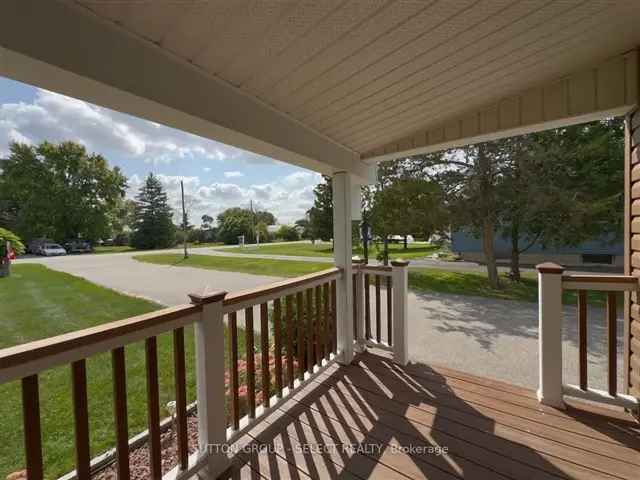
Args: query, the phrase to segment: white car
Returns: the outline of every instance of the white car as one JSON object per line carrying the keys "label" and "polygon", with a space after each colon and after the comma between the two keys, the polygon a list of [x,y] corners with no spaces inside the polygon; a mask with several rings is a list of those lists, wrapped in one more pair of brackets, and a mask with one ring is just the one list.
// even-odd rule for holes
{"label": "white car", "polygon": [[42,246],[40,251],[41,255],[48,256],[58,256],[67,254],[66,250],[60,245],[56,244],[49,243]]}

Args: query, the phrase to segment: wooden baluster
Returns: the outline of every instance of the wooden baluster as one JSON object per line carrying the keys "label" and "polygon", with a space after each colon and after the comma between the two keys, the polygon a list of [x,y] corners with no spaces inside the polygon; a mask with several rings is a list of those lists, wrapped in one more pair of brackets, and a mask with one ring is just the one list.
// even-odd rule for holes
{"label": "wooden baluster", "polygon": [[43,476],[43,469],[40,416],[38,375],[32,375],[22,379],[22,396],[23,418],[24,443],[27,474],[28,480],[42,480]]}
{"label": "wooden baluster", "polygon": [[158,369],[157,346],[157,341],[156,337],[151,337],[145,340],[146,371],[147,393],[147,403],[149,442],[150,477],[155,480],[160,480],[162,476],[161,447],[160,438],[160,422],[159,399]]}
{"label": "wooden baluster", "polygon": [[289,389],[292,389],[294,385],[294,370],[293,347],[293,341],[295,333],[293,322],[294,299],[293,295],[286,296],[286,308],[287,352],[287,376]]}
{"label": "wooden baluster", "polygon": [[274,358],[275,374],[276,390],[278,398],[282,398],[283,381],[282,378],[282,335],[281,328],[282,324],[281,303],[280,297],[274,300],[274,352],[275,360]]}
{"label": "wooden baluster", "polygon": [[335,279],[331,283],[331,315],[332,333],[331,337],[332,341],[332,350],[334,353],[337,352],[337,283]]}
{"label": "wooden baluster", "polygon": [[305,363],[305,347],[304,316],[304,309],[303,292],[297,292],[297,304],[296,327],[298,335],[297,342],[298,377],[301,381],[304,379]]}
{"label": "wooden baluster", "polygon": [[393,345],[392,338],[392,326],[393,322],[392,307],[392,279],[390,276],[386,278],[386,285],[387,307],[387,343],[389,346]]}
{"label": "wooden baluster", "polygon": [[323,338],[325,359],[328,361],[330,360],[331,346],[331,329],[330,322],[331,324],[330,303],[330,284],[326,282],[323,286],[323,292],[324,312],[323,316],[324,324]]}
{"label": "wooden baluster", "polygon": [[314,343],[314,338],[313,340],[314,332],[313,305],[313,289],[306,289],[306,300],[307,340],[307,370],[309,373],[313,373],[313,367],[315,362]]}
{"label": "wooden baluster", "polygon": [[580,290],[577,297],[578,303],[578,325],[579,347],[579,385],[581,390],[587,390],[588,386],[587,359],[587,291]]}
{"label": "wooden baluster", "polygon": [[240,409],[239,404],[239,383],[238,360],[238,344],[237,321],[237,312],[231,312],[228,317],[229,321],[230,367],[229,365],[230,375],[231,404],[232,422],[234,430],[239,430]]}
{"label": "wooden baluster", "polygon": [[72,392],[74,421],[76,464],[76,475],[79,480],[86,480],[90,479],[90,449],[89,428],[88,413],[87,390],[86,365],[86,360],[79,360],[71,363]]}
{"label": "wooden baluster", "polygon": [[376,340],[379,344],[381,341],[381,304],[380,281],[380,275],[375,275],[375,286],[376,314]]}
{"label": "wooden baluster", "polygon": [[116,444],[117,479],[130,479],[128,435],[128,424],[127,401],[125,360],[125,351],[123,346],[112,350],[113,401]]}
{"label": "wooden baluster", "polygon": [[262,362],[261,366],[263,406],[266,408],[270,406],[270,382],[269,359],[269,333],[268,310],[268,304],[263,302],[260,306],[261,326],[261,356]]}
{"label": "wooden baluster", "polygon": [[353,307],[353,313],[352,311],[353,319],[353,338],[357,340],[357,308],[358,304],[357,299],[357,278],[358,274],[354,273],[352,277],[352,281],[353,289],[352,287]]}
{"label": "wooden baluster", "polygon": [[322,335],[322,287],[319,285],[315,287],[315,300],[316,304],[315,325],[314,341],[315,355],[315,363],[319,366],[321,365],[321,361],[323,356]]}
{"label": "wooden baluster", "polygon": [[188,469],[188,458],[189,454],[188,447],[187,414],[186,375],[185,355],[184,332],[184,328],[180,327],[173,331],[173,343],[174,363],[175,385],[176,417],[176,434],[179,466],[182,471]]}
{"label": "wooden baluster", "polygon": [[249,410],[248,414],[251,419],[255,418],[256,403],[255,400],[255,368],[254,345],[253,309],[253,307],[249,307],[245,309],[245,328],[246,350],[246,359],[247,372],[246,376],[247,388],[247,399]]}
{"label": "wooden baluster", "polygon": [[617,396],[617,327],[616,296],[616,292],[609,292],[607,296],[607,306],[608,340],[608,391],[611,396]]}
{"label": "wooden baluster", "polygon": [[364,287],[365,307],[364,305],[365,313],[365,336],[366,340],[370,340],[372,336],[371,333],[371,319],[370,296],[370,275],[365,273],[364,278]]}

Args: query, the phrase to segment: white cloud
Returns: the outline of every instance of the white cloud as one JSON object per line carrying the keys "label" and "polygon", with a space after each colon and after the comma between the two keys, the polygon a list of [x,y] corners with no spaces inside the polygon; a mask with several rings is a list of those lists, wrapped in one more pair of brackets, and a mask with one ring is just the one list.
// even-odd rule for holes
{"label": "white cloud", "polygon": [[238,171],[225,171],[224,174],[225,178],[232,178],[239,177],[243,177],[244,175],[242,172]]}
{"label": "white cloud", "polygon": [[[176,213],[175,219],[178,223],[178,215],[181,210],[180,187],[180,181],[184,181],[185,195],[185,200],[191,223],[199,225],[201,216],[205,214],[215,217],[225,209],[238,206],[247,208],[252,200],[255,209],[267,210],[273,213],[280,223],[292,223],[296,220],[303,217],[313,202],[313,188],[321,179],[320,175],[309,172],[296,172],[273,182],[245,187],[232,183],[215,182],[210,184],[202,184],[198,177],[172,176],[161,174],[157,175],[167,192],[170,204]],[[133,175],[129,180],[129,196],[133,198],[144,180],[137,175]]]}
{"label": "white cloud", "polygon": [[250,164],[275,162],[274,160],[152,122],[93,105],[83,101],[37,88],[34,102],[5,103],[0,105],[0,155],[6,154],[8,145],[12,140],[27,143],[38,143],[44,140],[55,142],[70,140],[82,143],[91,151],[101,153],[108,157],[114,155],[141,161],[152,165],[170,164],[178,161],[198,158],[216,161],[223,160],[233,160]]}

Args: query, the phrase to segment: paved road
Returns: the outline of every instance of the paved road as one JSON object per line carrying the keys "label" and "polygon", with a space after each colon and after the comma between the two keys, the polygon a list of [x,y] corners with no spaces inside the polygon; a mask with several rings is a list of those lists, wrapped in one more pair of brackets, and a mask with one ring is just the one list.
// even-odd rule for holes
{"label": "paved road", "polygon": [[[537,304],[457,295],[412,292],[409,297],[410,339],[411,360],[442,365],[534,388],[537,384]],[[43,263],[52,268],[85,278],[93,282],[125,293],[150,299],[165,305],[183,304],[188,301],[187,294],[205,289],[235,291],[271,283],[281,278],[192,268],[157,265],[134,261],[131,253],[26,259],[18,261]],[[592,308],[589,313],[589,370],[591,386],[604,389],[606,378],[606,336],[603,310]],[[574,308],[566,308],[564,326],[565,378],[572,383],[577,383],[577,338]],[[386,302],[382,301],[382,318],[386,320]],[[387,326],[383,323],[381,327],[384,340]],[[621,335],[619,341],[619,352],[623,351]],[[623,332],[620,318],[618,331]],[[375,318],[373,305],[371,315]]]}
{"label": "paved road", "polygon": [[279,277],[275,277],[233,272],[224,272],[205,269],[162,265],[140,262],[133,259],[133,254],[123,253],[124,254],[80,255],[45,258],[39,257],[21,260],[16,263],[42,263],[53,269],[69,273],[86,279],[94,283],[131,295],[149,299],[166,306],[189,303],[188,294],[208,290],[225,290],[230,292],[247,289],[281,280]]}

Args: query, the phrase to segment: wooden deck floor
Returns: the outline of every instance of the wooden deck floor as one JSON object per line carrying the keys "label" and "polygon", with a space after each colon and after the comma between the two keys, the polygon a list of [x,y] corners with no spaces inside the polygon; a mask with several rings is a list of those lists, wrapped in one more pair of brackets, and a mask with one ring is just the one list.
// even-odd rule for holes
{"label": "wooden deck floor", "polygon": [[[337,478],[373,478],[386,480],[403,478],[464,479],[640,479],[640,427],[623,413],[576,405],[560,411],[538,405],[534,391],[442,368],[414,365],[404,368],[393,365],[386,354],[377,352],[360,355],[353,366],[330,368],[239,441],[244,448],[224,478],[269,478],[276,479]],[[447,447],[447,453],[438,455],[437,450]]]}

